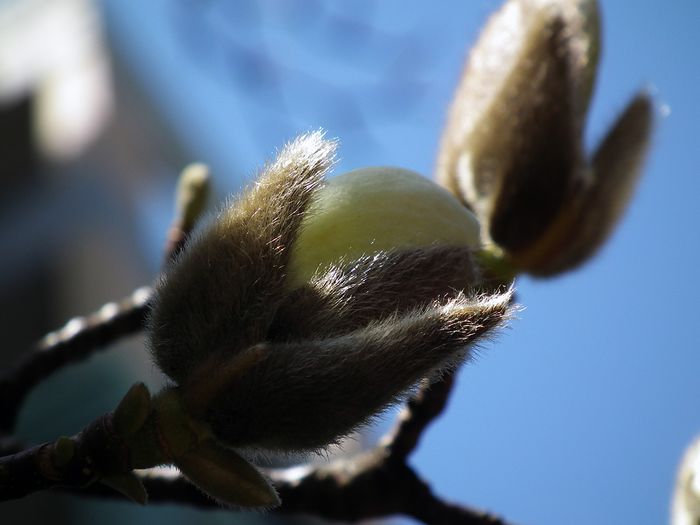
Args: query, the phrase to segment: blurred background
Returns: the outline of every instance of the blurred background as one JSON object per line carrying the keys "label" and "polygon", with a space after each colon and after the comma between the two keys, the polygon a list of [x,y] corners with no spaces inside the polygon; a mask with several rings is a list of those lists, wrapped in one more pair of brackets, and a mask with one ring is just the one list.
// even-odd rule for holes
{"label": "blurred background", "polygon": [[[468,49],[488,15],[501,4],[494,0],[426,2],[390,0],[225,1],[221,0],[4,0],[0,1],[0,327],[6,338],[0,353],[0,366],[6,366],[44,333],[150,282],[159,269],[178,170],[191,161],[204,161],[212,167],[218,200],[240,189],[285,141],[298,133],[323,127],[341,140],[339,172],[370,165],[397,165],[431,175],[444,118]],[[412,463],[441,496],[488,509],[520,524],[659,524],[667,519],[676,466],[686,445],[700,429],[700,321],[695,302],[700,290],[694,271],[700,254],[697,201],[700,196],[700,125],[698,35],[700,4],[695,0],[602,1],[603,56],[586,139],[591,147],[635,90],[645,87],[654,91],[658,108],[657,128],[642,182],[624,220],[600,255],[581,270],[551,281],[520,279],[517,289],[525,309],[507,332],[485,347],[478,361],[463,369],[447,412],[426,434]],[[136,336],[54,376],[33,393],[22,412],[18,432],[23,439],[36,442],[75,432],[97,415],[110,410],[134,381],[161,382]],[[87,500],[43,493],[1,506],[2,523],[186,523],[263,522],[266,517],[199,511],[178,507]],[[371,444],[383,427],[369,430],[365,441]]]}

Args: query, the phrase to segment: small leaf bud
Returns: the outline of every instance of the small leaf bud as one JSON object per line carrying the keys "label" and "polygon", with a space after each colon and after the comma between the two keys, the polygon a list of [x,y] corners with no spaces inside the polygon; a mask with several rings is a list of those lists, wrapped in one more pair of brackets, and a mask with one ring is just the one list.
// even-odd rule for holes
{"label": "small leaf bud", "polygon": [[132,386],[114,411],[112,417],[113,424],[116,432],[124,439],[136,433],[146,421],[151,409],[151,400],[150,393],[147,388],[143,383],[137,383]]}
{"label": "small leaf bud", "polygon": [[181,220],[181,227],[184,229],[191,229],[195,222],[203,212],[206,206],[210,191],[210,175],[208,166],[200,163],[193,163],[186,167],[182,172],[179,179],[176,194],[176,214]]}
{"label": "small leaf bud", "polygon": [[281,503],[273,487],[258,470],[232,450],[223,448],[212,441],[207,441],[195,449],[188,452],[176,460],[175,464],[187,478],[207,494],[219,502],[228,505],[265,508],[276,507]]}

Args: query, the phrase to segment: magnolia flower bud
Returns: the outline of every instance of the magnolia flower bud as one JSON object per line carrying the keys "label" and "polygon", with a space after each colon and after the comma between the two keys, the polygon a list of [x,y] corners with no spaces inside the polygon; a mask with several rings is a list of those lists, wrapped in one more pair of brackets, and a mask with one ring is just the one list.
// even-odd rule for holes
{"label": "magnolia flower bud", "polygon": [[599,20],[596,0],[508,0],[489,22],[471,53],[462,81],[457,90],[441,145],[436,177],[478,215],[482,225],[483,240],[488,250],[502,257],[514,270],[542,276],[554,275],[573,268],[588,259],[606,239],[629,200],[651,132],[651,104],[646,94],[640,94],[631,102],[591,157],[585,154],[582,139],[588,105],[592,92],[599,49]]}
{"label": "magnolia flower bud", "polygon": [[680,466],[676,481],[671,511],[671,525],[697,525],[700,521],[700,438],[696,438],[685,453]]}
{"label": "magnolia flower bud", "polygon": [[[431,377],[469,357],[469,347],[481,336],[501,324],[509,311],[510,292],[476,295],[480,275],[471,252],[479,246],[479,228],[472,214],[445,190],[409,171],[387,168],[373,168],[344,175],[326,183],[323,179],[333,163],[334,145],[315,132],[293,141],[267,166],[253,188],[224,208],[216,219],[190,240],[156,287],[148,334],[149,342],[156,363],[176,384],[155,399],[155,410],[167,412],[158,432],[179,434],[158,439],[169,444],[164,456],[174,461],[193,482],[220,500],[246,505],[274,505],[274,495],[252,471],[235,467],[244,461],[231,450],[222,453],[212,441],[239,449],[294,451],[317,450],[339,440],[405,394],[423,378]],[[231,477],[223,466],[214,480],[206,475],[214,457],[228,457],[225,463],[238,472]],[[242,483],[240,490],[230,490],[229,483]]]}

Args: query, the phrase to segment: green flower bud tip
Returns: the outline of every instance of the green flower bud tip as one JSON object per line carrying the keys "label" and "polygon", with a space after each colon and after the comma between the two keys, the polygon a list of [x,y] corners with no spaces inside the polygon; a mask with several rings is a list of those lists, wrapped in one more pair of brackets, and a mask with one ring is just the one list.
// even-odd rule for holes
{"label": "green flower bud tip", "polygon": [[145,424],[139,426],[135,432],[121,437],[125,440],[129,450],[133,468],[147,468],[166,463],[171,463],[184,454],[200,446],[201,443],[212,438],[212,433],[208,424],[201,419],[194,418],[185,406],[185,401],[177,388],[167,387],[162,390],[150,400],[150,407]]}
{"label": "green flower bud tip", "polygon": [[443,244],[479,247],[479,225],[474,215],[457,201],[450,193],[419,174],[403,169],[387,167],[359,169],[331,179],[314,197],[300,227],[300,233],[294,245],[289,271],[288,286],[293,289],[309,281],[313,275],[339,263],[348,263],[365,255],[400,248],[420,247]]}
{"label": "green flower bud tip", "polygon": [[180,457],[187,452],[195,448],[202,442],[208,440],[212,437],[211,431],[206,423],[192,418],[183,405],[181,395],[174,389],[168,388],[160,392],[153,400],[153,410],[155,414],[158,441],[162,451],[166,457],[172,460]]}

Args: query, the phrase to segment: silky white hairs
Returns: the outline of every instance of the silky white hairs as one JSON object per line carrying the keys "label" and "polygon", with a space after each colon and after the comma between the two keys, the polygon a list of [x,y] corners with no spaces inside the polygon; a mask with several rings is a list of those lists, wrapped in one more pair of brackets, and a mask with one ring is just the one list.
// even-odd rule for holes
{"label": "silky white hairs", "polygon": [[262,172],[257,182],[241,197],[233,201],[189,243],[158,284],[149,325],[149,343],[157,365],[174,380],[190,413],[208,423],[217,439],[228,446],[260,450],[297,451],[317,450],[337,441],[401,398],[424,377],[432,377],[464,360],[475,340],[502,324],[509,310],[510,292],[477,294],[481,276],[469,246],[434,245],[409,249],[400,247],[339,263],[324,270],[297,289],[288,286],[288,261],[304,213],[333,162],[335,143],[324,140],[321,133],[311,133],[290,142]]}

